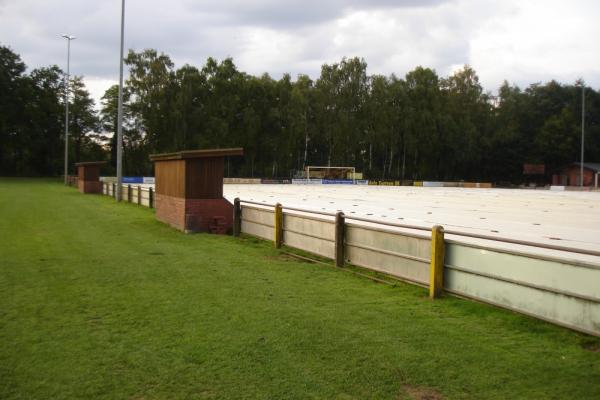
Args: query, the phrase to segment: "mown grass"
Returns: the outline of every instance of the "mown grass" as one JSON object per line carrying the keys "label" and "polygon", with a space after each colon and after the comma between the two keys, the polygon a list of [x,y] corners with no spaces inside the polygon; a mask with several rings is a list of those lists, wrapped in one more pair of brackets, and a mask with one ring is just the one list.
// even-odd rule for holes
{"label": "mown grass", "polygon": [[128,204],[117,204],[106,196],[83,195],[54,181],[4,179],[0,181],[0,399],[69,399],[73,398],[136,399],[307,399],[405,399],[416,398],[445,399],[600,399],[600,344],[599,340],[493,307],[450,297],[432,303],[424,289],[400,283],[395,288],[318,264],[303,263],[282,255],[264,241],[201,234],[185,235],[155,221],[152,210]]}

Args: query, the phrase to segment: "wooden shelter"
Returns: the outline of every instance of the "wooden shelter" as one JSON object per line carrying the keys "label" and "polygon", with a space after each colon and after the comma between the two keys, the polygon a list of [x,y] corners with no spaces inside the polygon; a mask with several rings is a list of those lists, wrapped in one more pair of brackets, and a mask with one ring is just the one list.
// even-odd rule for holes
{"label": "wooden shelter", "polygon": [[233,205],[223,197],[223,188],[224,166],[225,157],[243,155],[243,148],[228,148],[223,149],[197,150],[151,155],[150,159],[154,162],[155,170],[155,200],[156,216],[158,220],[169,224],[187,233],[198,232],[226,233],[233,226]]}
{"label": "wooden shelter", "polygon": [[98,194],[102,193],[102,188],[101,183],[99,180],[101,166],[106,165],[107,161],[95,161],[93,162],[80,162],[75,164],[78,171],[78,188],[81,193],[91,193]]}

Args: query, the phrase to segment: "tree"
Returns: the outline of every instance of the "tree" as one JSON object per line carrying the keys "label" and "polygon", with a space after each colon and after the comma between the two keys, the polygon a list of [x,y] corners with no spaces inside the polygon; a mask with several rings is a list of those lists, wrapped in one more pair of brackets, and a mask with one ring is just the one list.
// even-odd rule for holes
{"label": "tree", "polygon": [[451,124],[445,124],[444,134],[440,135],[442,146],[451,150],[438,153],[438,163],[443,164],[449,173],[443,174],[439,164],[437,168],[438,174],[444,177],[451,177],[476,180],[486,175],[485,169],[488,165],[484,159],[488,153],[491,128],[490,124],[491,118],[490,114],[491,110],[488,95],[484,92],[474,69],[466,65],[461,69],[455,72],[449,78],[441,80],[441,85],[445,98],[444,108],[449,117],[445,120]]}
{"label": "tree", "polygon": [[[123,93],[123,127],[122,131],[123,139],[123,169],[125,174],[136,175],[146,175],[151,174],[152,166],[148,157],[148,152],[146,143],[142,128],[142,124],[133,113],[130,101],[131,96],[128,88],[125,87]],[[110,164],[112,168],[116,168],[118,107],[118,85],[113,85],[106,91],[101,100],[100,123],[102,127],[103,134],[101,139],[110,149]]]}
{"label": "tree", "polygon": [[297,160],[296,169],[303,170],[308,166],[309,160],[308,156],[310,143],[315,131],[314,118],[313,97],[314,85],[312,80],[306,75],[300,75],[292,87],[290,102],[289,119],[290,117],[290,138],[292,145],[296,150],[296,156]]}
{"label": "tree", "polygon": [[22,125],[27,116],[24,113],[24,105],[27,100],[28,90],[29,83],[24,75],[26,66],[22,61],[20,57],[9,48],[4,46],[0,46],[0,170],[6,174],[16,174],[18,168],[17,163],[19,158],[20,144],[22,137]]}
{"label": "tree", "polygon": [[361,159],[360,154],[366,148],[365,125],[363,117],[368,91],[368,79],[366,73],[367,63],[363,60],[358,58],[344,59],[338,64],[322,65],[321,74],[315,85],[317,101],[317,118],[322,142],[327,150],[325,165],[348,164],[360,163]]}
{"label": "tree", "polygon": [[[27,151],[22,159],[21,174],[34,175],[49,175],[62,173],[64,140],[64,92],[65,88],[61,70],[56,66],[34,69],[28,77],[27,96],[28,100],[23,104],[25,113],[28,117],[24,122],[20,133],[22,138],[27,141],[27,144],[20,143]],[[69,165],[69,171],[73,171],[73,161]]]}
{"label": "tree", "polygon": [[[323,65],[317,81],[300,74],[295,81],[287,73],[277,80],[269,75],[253,76],[240,71],[230,58],[219,61],[209,57],[201,68],[186,64],[176,70],[170,57],[151,48],[138,53],[130,51],[126,60],[131,73],[124,88],[123,118],[124,170],[126,174],[150,174],[152,167],[148,156],[153,153],[216,147],[245,147],[245,157],[226,160],[226,176],[289,176],[309,165],[353,165],[369,178],[393,178],[425,180],[488,180],[504,183],[522,183],[522,163],[545,163],[548,175],[579,158],[581,122],[581,87],[577,84],[535,83],[523,90],[504,82],[495,98],[485,92],[474,69],[467,65],[447,77],[439,77],[433,69],[417,67],[402,79],[392,75],[367,75],[367,62],[358,58],[344,58],[338,63]],[[19,56],[6,47],[0,47],[0,167],[3,174],[54,175],[62,173],[64,139],[64,75],[56,65],[37,69],[28,74]],[[118,88],[114,85],[103,95],[99,120],[81,77],[74,77],[71,85],[70,108],[71,160],[109,158],[115,164]],[[586,91],[586,160],[600,161],[600,93],[588,87]]]}
{"label": "tree", "polygon": [[200,73],[198,69],[189,65],[185,65],[176,71],[173,78],[172,86],[174,91],[172,109],[170,114],[172,119],[173,131],[173,147],[177,149],[187,149],[201,147],[203,142],[204,130],[204,121],[203,117],[206,104],[206,76]]}
{"label": "tree", "polygon": [[174,65],[170,58],[163,53],[159,54],[154,49],[147,49],[139,53],[129,51],[124,63],[129,66],[129,78],[127,82],[128,89],[131,95],[131,102],[130,107],[133,113],[139,117],[150,151],[156,151],[160,149],[166,151],[176,150],[175,143],[171,140],[172,130],[171,118],[170,114],[172,95],[171,89],[174,77],[173,70]]}
{"label": "tree", "polygon": [[69,133],[72,144],[73,160],[76,162],[83,161],[82,155],[86,155],[85,158],[91,158],[87,155],[94,154],[93,158],[97,158],[99,142],[101,136],[98,132],[100,127],[98,118],[94,107],[94,103],[84,85],[82,77],[76,76],[72,78],[70,85],[70,103],[69,108],[70,112],[69,123]]}
{"label": "tree", "polygon": [[411,179],[436,179],[440,175],[441,159],[444,144],[441,132],[438,128],[441,111],[441,97],[439,79],[435,71],[427,68],[418,67],[406,75],[406,94],[408,104],[406,114],[406,122],[407,134],[406,145],[407,157],[411,162],[407,166]]}
{"label": "tree", "polygon": [[[368,130],[368,171],[370,176],[384,178],[390,174],[393,161],[393,154],[397,147],[396,144],[393,119],[398,110],[394,107],[392,95],[392,86],[390,81],[386,76],[376,75],[371,77],[371,89],[369,99],[367,104],[369,125]],[[376,155],[375,160],[375,164],[373,164],[373,151]],[[383,155],[382,159],[377,157],[378,154]]]}

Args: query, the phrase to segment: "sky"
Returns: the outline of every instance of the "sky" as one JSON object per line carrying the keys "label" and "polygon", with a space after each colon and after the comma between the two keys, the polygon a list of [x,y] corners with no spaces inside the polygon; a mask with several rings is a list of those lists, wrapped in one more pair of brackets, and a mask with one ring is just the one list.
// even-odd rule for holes
{"label": "sky", "polygon": [[[403,76],[418,65],[433,68],[440,76],[447,76],[467,63],[475,69],[485,90],[495,93],[504,80],[522,87],[554,79],[564,83],[574,83],[579,77],[597,90],[600,86],[600,23],[600,1],[593,0],[320,0],[219,0],[125,0],[125,48],[137,51],[153,48],[170,56],[177,68],[187,63],[201,67],[209,56],[220,60],[231,56],[240,70],[257,75],[266,72],[278,79],[282,74],[319,76],[321,65],[340,61],[342,57],[363,57],[368,65],[368,73]],[[67,45],[61,34],[65,33],[76,36],[71,47],[71,73],[83,76],[89,91],[97,101],[108,87],[118,81],[121,0],[0,0],[0,45],[8,46],[21,56],[30,69],[55,64],[66,70]]]}

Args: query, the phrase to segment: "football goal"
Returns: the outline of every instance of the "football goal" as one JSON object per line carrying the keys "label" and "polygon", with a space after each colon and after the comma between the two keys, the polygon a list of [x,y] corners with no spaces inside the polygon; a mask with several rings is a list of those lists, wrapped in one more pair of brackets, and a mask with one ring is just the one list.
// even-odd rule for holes
{"label": "football goal", "polygon": [[331,179],[350,180],[354,183],[356,183],[356,176],[355,167],[312,166],[306,166],[306,179]]}

